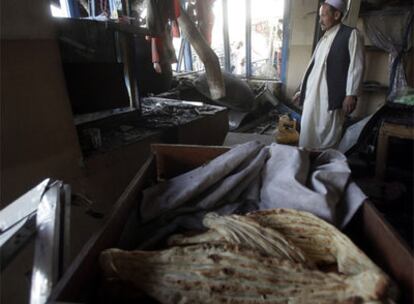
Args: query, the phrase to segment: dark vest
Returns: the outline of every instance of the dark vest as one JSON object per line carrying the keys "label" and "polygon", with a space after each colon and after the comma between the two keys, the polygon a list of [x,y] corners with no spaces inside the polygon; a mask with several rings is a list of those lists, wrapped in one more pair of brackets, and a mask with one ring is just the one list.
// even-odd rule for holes
{"label": "dark vest", "polygon": [[[349,39],[353,28],[347,26],[342,23],[332,43],[327,59],[327,81],[329,110],[339,109],[342,108],[342,104],[346,94],[346,90],[348,71],[350,62],[349,47]],[[301,90],[300,101],[302,105],[305,99],[307,82],[310,73],[314,65],[314,61],[312,61],[305,75]]]}

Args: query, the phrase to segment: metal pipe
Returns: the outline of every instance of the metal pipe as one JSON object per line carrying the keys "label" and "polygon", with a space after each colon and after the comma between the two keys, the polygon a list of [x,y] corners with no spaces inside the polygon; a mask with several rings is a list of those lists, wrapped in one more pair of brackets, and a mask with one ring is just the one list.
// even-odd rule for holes
{"label": "metal pipe", "polygon": [[180,46],[178,56],[176,70],[177,73],[180,72],[181,68],[181,66],[184,56],[184,44],[185,42],[183,37],[182,37],[180,42]]}
{"label": "metal pipe", "polygon": [[96,13],[95,0],[89,0],[90,12],[90,16],[95,17],[96,15]]}
{"label": "metal pipe", "polygon": [[191,71],[195,70],[193,68],[192,53],[191,46],[187,39],[185,39],[184,42],[184,57],[185,71]]}
{"label": "metal pipe", "polygon": [[289,54],[289,40],[291,12],[291,1],[287,0],[285,0],[284,3],[283,27],[282,53],[282,62],[281,71],[280,75],[282,83],[286,85],[287,77],[287,69]]}
{"label": "metal pipe", "polygon": [[252,65],[251,46],[251,0],[246,0],[246,51],[246,78],[250,78],[252,74],[252,68],[251,63]]}
{"label": "metal pipe", "polygon": [[229,37],[228,16],[228,2],[227,0],[223,0],[222,2],[223,18],[223,39],[224,49],[225,69],[227,72],[231,72],[231,61],[230,46]]}

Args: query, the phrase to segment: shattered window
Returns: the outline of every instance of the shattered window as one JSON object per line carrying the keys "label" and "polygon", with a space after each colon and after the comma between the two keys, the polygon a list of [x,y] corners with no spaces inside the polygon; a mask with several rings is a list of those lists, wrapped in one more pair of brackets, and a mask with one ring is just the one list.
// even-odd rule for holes
{"label": "shattered window", "polygon": [[251,48],[252,60],[252,74],[254,77],[280,79],[280,69],[282,45],[283,23],[283,17],[284,5],[283,0],[260,0],[253,3],[260,3],[260,5],[256,5],[252,4],[251,18],[252,22],[251,34],[252,38]]}
{"label": "shattered window", "polygon": [[228,25],[229,33],[230,55],[230,70],[233,74],[245,76],[246,74],[246,30],[245,32],[246,24],[246,5],[245,1],[233,0],[228,0]]}
{"label": "shattered window", "polygon": [[53,17],[57,17],[61,18],[64,17],[68,17],[70,16],[69,9],[68,5],[66,1],[54,0],[52,1],[51,2],[50,7],[51,13]]}
{"label": "shattered window", "polygon": [[[184,8],[187,14],[194,23],[204,37],[207,42],[215,52],[219,59],[221,67],[224,68],[223,24],[222,5],[222,0],[204,0],[202,1],[188,0],[182,8]],[[172,65],[173,70],[178,72],[199,71],[204,71],[204,65],[194,49],[182,36],[181,38],[173,38],[173,43],[178,59],[178,63]]]}
{"label": "shattered window", "polygon": [[[226,69],[233,74],[245,77],[247,71],[251,72],[248,78],[267,79],[281,79],[281,74],[284,0],[181,0],[181,5],[217,55],[222,69]],[[147,6],[149,2],[144,0],[129,0],[129,16],[122,15],[122,0],[50,0],[52,13],[55,16],[72,16],[97,20],[117,19],[119,16],[119,21],[126,22],[135,27],[149,27],[147,18],[151,11]],[[179,73],[197,71],[204,71],[204,65],[193,48],[183,36],[173,35],[172,47],[168,46],[169,53],[175,55],[170,58],[174,58],[172,66],[173,71]],[[246,41],[246,29],[247,19],[251,24],[250,32],[251,41]],[[228,44],[226,46],[224,31],[227,22]],[[172,32],[174,20],[170,19],[168,25]],[[228,56],[231,58],[225,58],[225,50],[229,51]],[[224,10],[224,4],[227,4],[227,15]],[[250,2],[250,12],[245,10]],[[251,54],[249,61],[246,53]],[[166,11],[161,9],[162,15]],[[158,50],[157,54],[164,53]],[[153,21],[160,20],[148,18]],[[178,62],[174,59],[176,55]]]}
{"label": "shattered window", "polygon": [[[250,48],[251,58],[250,66],[253,78],[274,79],[280,79],[281,75],[284,0],[256,0],[251,2],[251,9],[250,13],[251,23],[251,43],[248,47]],[[246,13],[246,1],[236,0],[227,0],[227,19],[229,40],[230,62],[230,72],[243,77],[246,76],[247,65],[246,58],[246,21],[248,17]],[[211,32],[211,47],[217,55],[222,69],[225,69],[225,54],[224,35],[223,31],[226,17],[223,11],[223,0],[211,1],[211,16],[210,21],[214,22]],[[174,46],[180,63],[173,65],[173,70],[177,72],[200,71],[205,70],[203,64],[192,47],[188,45],[180,38],[174,38]],[[193,16],[196,26],[200,22],[195,13]],[[191,0],[189,5],[186,6],[187,12],[191,9],[191,4],[197,1]]]}

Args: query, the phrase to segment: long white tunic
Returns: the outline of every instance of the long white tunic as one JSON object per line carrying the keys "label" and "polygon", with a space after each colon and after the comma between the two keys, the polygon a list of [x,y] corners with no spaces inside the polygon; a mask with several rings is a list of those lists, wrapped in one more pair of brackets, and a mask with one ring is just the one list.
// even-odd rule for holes
{"label": "long white tunic", "polygon": [[[328,110],[327,64],[327,58],[333,41],[339,29],[338,24],[327,31],[320,40],[313,54],[314,65],[311,72],[308,77],[301,123],[301,130],[299,142],[299,146],[311,149],[321,149],[334,148],[338,145],[341,138],[345,115],[342,109],[332,110]],[[346,91],[346,95],[357,96],[362,81],[364,61],[364,55],[363,44],[356,30],[353,30],[350,36],[349,45],[350,62],[347,79]]]}

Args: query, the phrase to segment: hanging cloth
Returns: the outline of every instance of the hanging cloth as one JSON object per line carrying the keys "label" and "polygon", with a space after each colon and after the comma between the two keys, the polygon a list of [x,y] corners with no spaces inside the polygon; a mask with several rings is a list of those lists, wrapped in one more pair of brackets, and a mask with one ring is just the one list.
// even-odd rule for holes
{"label": "hanging cloth", "polygon": [[389,71],[390,79],[389,84],[390,86],[388,100],[392,101],[400,91],[408,87],[402,60],[404,53],[412,48],[410,36],[411,38],[413,19],[413,12],[410,6],[407,8],[393,8],[370,12],[363,15],[364,25],[368,36],[373,45],[389,53]]}
{"label": "hanging cloth", "polygon": [[177,62],[175,51],[172,42],[172,35],[177,36],[179,33],[177,19],[180,13],[179,0],[147,0],[147,9],[148,13],[147,18],[147,26],[151,34],[150,35],[152,60],[155,69],[158,73],[162,73],[161,64],[169,64]]}

